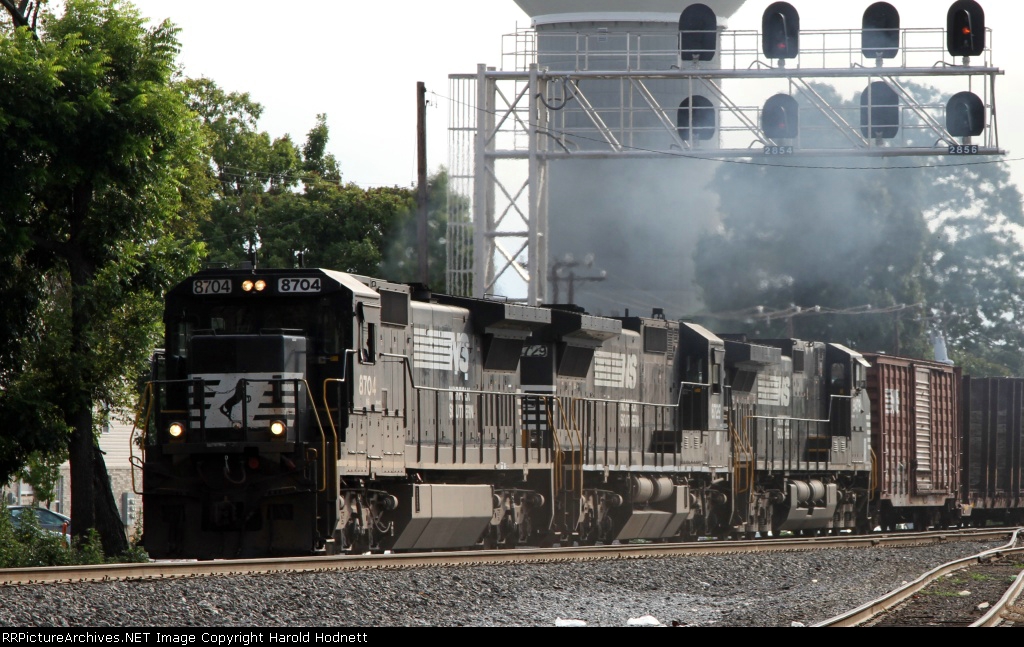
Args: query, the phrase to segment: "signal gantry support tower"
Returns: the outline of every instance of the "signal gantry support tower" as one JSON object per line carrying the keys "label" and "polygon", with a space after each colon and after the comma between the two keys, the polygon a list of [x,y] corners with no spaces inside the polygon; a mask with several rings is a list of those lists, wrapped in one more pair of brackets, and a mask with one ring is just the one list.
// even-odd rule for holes
{"label": "signal gantry support tower", "polygon": [[[987,31],[954,39],[948,29],[962,29],[966,18],[982,25],[975,0],[958,0],[950,8],[946,27],[902,28],[893,6],[879,1],[866,10],[863,24],[848,29],[810,30],[793,18],[793,5],[776,1],[765,12],[763,32],[726,30],[723,22],[743,1],[708,3],[718,17],[713,57],[701,53],[708,38],[702,27],[688,31],[678,5],[661,0],[629,3],[630,11],[612,11],[614,0],[603,0],[609,11],[573,10],[580,0],[515,0],[533,19],[533,26],[507,36],[502,69],[479,65],[475,74],[449,75],[453,107],[450,128],[447,291],[479,297],[496,294],[532,304],[548,301],[549,251],[562,263],[592,252],[609,275],[601,290],[610,290],[625,260],[613,257],[629,238],[615,228],[665,213],[682,222],[711,198],[701,194],[705,160],[832,158],[852,159],[903,156],[1000,155],[995,107],[995,80],[1003,71],[993,65]],[[688,236],[680,230],[653,236],[629,256],[681,263],[686,252],[656,247]],[[646,302],[612,296],[624,304],[686,307],[689,294],[651,294]],[[840,94],[860,93],[859,105],[837,104],[819,91],[822,83],[834,86]],[[649,206],[633,214],[622,208],[625,201],[644,198]],[[607,252],[571,247],[588,236],[591,245],[606,245]],[[706,21],[706,13],[685,2],[689,15]],[[916,89],[924,81],[933,88],[926,96]],[[935,101],[935,88],[949,101]]]}

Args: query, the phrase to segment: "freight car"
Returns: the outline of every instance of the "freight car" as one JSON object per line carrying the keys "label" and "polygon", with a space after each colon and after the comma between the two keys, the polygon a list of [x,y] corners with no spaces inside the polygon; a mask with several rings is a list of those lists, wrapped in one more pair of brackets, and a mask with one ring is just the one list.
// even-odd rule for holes
{"label": "freight car", "polygon": [[961,502],[964,525],[976,526],[993,525],[1024,525],[1024,390],[1024,379],[1017,377],[975,377],[967,375],[963,377],[962,438],[962,463]]}
{"label": "freight car", "polygon": [[168,292],[164,318],[166,337],[147,390],[140,436],[145,547],[153,557],[215,558],[355,551],[403,551],[579,542],[583,543],[869,530],[879,512],[872,472],[868,361],[842,345],[794,340],[756,341],[722,338],[695,324],[669,321],[658,311],[650,317],[596,317],[571,306],[541,307],[433,294],[423,288],[322,269],[206,269]]}
{"label": "freight car", "polygon": [[877,522],[883,530],[895,530],[899,524],[912,524],[917,530],[932,527],[952,527],[960,524],[961,434],[961,376],[959,368],[941,362],[867,353],[863,356],[869,363],[867,390],[871,403],[871,441],[874,469],[872,496],[877,505]]}

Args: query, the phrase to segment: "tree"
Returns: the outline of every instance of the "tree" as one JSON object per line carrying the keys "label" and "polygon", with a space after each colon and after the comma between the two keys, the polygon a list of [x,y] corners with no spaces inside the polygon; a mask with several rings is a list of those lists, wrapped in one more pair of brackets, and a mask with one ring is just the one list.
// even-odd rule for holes
{"label": "tree", "polygon": [[0,6],[7,10],[12,20],[15,27],[28,27],[34,32],[36,28],[38,14],[40,7],[40,1],[34,2],[30,0],[0,0]]}
{"label": "tree", "polygon": [[200,117],[210,143],[209,160],[218,182],[213,194],[210,217],[201,224],[201,237],[207,244],[207,262],[233,264],[243,260],[252,260],[260,248],[259,231],[264,205],[268,197],[292,191],[298,184],[301,173],[301,153],[287,136],[273,140],[256,126],[264,108],[246,93],[225,92],[208,78],[185,80],[181,88],[187,94],[190,106]]}
{"label": "tree", "polygon": [[266,201],[264,216],[260,228],[260,257],[271,266],[288,267],[295,263],[296,255],[301,254],[305,265],[369,275],[377,272],[387,240],[391,237],[399,220],[413,209],[414,196],[410,190],[394,187],[379,187],[364,189],[352,183],[342,185],[340,171],[334,156],[325,153],[329,135],[325,114],[320,114],[314,127],[309,131],[303,149],[301,166],[303,189],[302,193],[283,191]]}
{"label": "tree", "polygon": [[200,115],[212,145],[212,164],[219,182],[210,219],[202,225],[202,235],[209,251],[208,261],[235,264],[247,260],[274,267],[293,267],[300,253],[305,265],[373,275],[378,270],[383,250],[395,226],[412,208],[414,197],[410,190],[393,187],[363,189],[354,184],[343,184],[337,160],[325,151],[330,137],[325,114],[320,114],[300,150],[287,135],[274,140],[257,126],[263,108],[246,94],[224,92],[207,78],[185,83],[192,108]]}
{"label": "tree", "polygon": [[124,405],[158,338],[162,291],[195,267],[203,247],[194,241],[194,215],[205,211],[211,187],[201,153],[205,147],[195,119],[173,79],[178,43],[175,28],[168,22],[148,29],[135,7],[121,0],[67,0],[62,16],[44,12],[38,40],[22,27],[0,39],[0,194],[0,210],[5,236],[17,243],[3,249],[3,264],[17,273],[5,286],[23,298],[9,330],[38,327],[32,350],[20,349],[4,368],[0,420],[9,425],[25,401],[37,400],[53,434],[65,433],[71,467],[72,514],[76,539],[96,527],[107,555],[121,554],[127,545],[94,434],[97,412]]}

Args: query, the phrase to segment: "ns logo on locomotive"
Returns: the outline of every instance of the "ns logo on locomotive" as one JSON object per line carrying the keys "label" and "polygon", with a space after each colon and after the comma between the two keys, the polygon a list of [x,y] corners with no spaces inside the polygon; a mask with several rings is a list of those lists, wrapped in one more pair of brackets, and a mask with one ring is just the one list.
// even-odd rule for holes
{"label": "ns logo on locomotive", "polygon": [[[718,336],[699,325],[653,316],[597,317],[569,305],[532,306],[430,293],[425,288],[322,269],[205,269],[172,289],[165,300],[165,348],[155,356],[141,433],[145,548],[153,558],[215,558],[602,542],[655,541],[792,533],[863,532],[909,520],[923,526],[959,523],[958,475],[937,461],[910,469],[906,438],[881,439],[881,433],[914,433],[913,413],[904,406],[897,425],[872,393],[918,384],[918,391],[900,395],[905,403],[921,397],[920,383],[928,382],[939,407],[951,403],[958,374],[944,363],[867,356],[839,344],[790,339],[756,341]],[[947,430],[936,429],[936,449],[955,450]]]}

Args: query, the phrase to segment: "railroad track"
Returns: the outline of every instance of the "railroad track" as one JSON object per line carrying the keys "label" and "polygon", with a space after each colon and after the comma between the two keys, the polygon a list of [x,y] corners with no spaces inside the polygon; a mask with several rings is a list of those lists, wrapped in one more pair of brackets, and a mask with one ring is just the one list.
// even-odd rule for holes
{"label": "railroad track", "polygon": [[1022,531],[1017,529],[1005,546],[983,552],[971,557],[953,561],[938,567],[900,588],[848,612],[814,625],[821,627],[880,626],[955,626],[988,627],[1003,625],[1024,626],[1024,607],[1017,604],[1024,586],[1024,551],[1018,536]]}
{"label": "railroad track", "polygon": [[201,577],[215,575],[241,575],[290,572],[320,572],[361,569],[394,569],[477,563],[511,563],[631,559],[668,556],[768,551],[823,550],[833,548],[921,545],[951,541],[981,540],[1012,536],[1011,541],[1016,542],[1015,529],[969,529],[922,532],[726,541],[707,541],[683,543],[619,544],[601,546],[421,553],[377,554],[264,559],[153,561],[148,563],[0,569],[0,585],[12,585],[69,582],[91,582]]}

